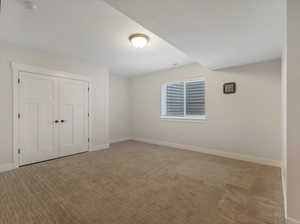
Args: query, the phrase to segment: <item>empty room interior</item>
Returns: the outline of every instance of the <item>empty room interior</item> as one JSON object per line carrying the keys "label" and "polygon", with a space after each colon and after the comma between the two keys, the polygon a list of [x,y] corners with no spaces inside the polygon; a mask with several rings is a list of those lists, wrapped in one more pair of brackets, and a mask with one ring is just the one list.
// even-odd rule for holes
{"label": "empty room interior", "polygon": [[300,86],[300,0],[133,0],[0,0],[0,224],[300,224]]}

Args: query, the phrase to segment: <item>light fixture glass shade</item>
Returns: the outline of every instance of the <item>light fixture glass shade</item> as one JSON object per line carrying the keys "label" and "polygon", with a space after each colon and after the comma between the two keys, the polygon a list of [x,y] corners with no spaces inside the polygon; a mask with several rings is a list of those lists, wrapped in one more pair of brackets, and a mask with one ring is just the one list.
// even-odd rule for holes
{"label": "light fixture glass shade", "polygon": [[30,10],[36,10],[37,9],[37,5],[31,0],[23,0],[24,8]]}
{"label": "light fixture glass shade", "polygon": [[149,38],[149,37],[143,34],[134,34],[129,37],[129,39],[132,45],[136,48],[143,48],[148,44],[150,39]]}

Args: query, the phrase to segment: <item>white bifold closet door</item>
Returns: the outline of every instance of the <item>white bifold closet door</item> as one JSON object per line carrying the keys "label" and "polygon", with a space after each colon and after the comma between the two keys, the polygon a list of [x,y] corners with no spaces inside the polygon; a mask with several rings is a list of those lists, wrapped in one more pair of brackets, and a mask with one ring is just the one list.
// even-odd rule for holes
{"label": "white bifold closet door", "polygon": [[60,122],[58,138],[59,136],[59,150],[60,156],[70,155],[71,154],[83,152],[88,150],[88,84],[84,82],[80,81],[69,80],[65,79],[64,81],[63,79],[59,81],[59,116]]}
{"label": "white bifold closet door", "polygon": [[56,119],[56,102],[57,100],[56,83],[55,79],[46,76],[36,75],[28,73],[21,73],[20,78],[21,82],[19,92],[19,106],[20,110],[19,143],[21,151],[20,156],[20,165],[51,159],[56,157],[58,150],[56,143],[56,132],[54,120]]}
{"label": "white bifold closet door", "polygon": [[19,108],[20,112],[19,127],[20,165],[24,165],[82,152],[88,151],[88,112],[88,83],[83,81],[79,81],[61,78],[57,78],[49,76],[24,72],[19,73],[20,80],[19,91]]}

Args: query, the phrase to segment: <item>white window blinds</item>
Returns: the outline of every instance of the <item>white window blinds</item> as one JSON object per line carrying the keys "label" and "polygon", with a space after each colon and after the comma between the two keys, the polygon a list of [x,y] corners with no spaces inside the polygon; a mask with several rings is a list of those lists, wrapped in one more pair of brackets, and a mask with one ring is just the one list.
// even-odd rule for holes
{"label": "white window blinds", "polygon": [[187,82],[186,85],[186,115],[205,115],[205,85],[204,81],[196,81],[194,82]]}
{"label": "white window blinds", "polygon": [[184,116],[184,83],[174,83],[176,84],[171,84],[167,85],[166,93],[167,97],[166,98],[167,112],[167,116]]}
{"label": "white window blinds", "polygon": [[161,116],[165,117],[186,118],[190,118],[201,119],[205,118],[205,80],[196,80],[198,81],[193,81],[170,83],[166,84],[162,86],[161,99],[161,107],[162,109]]}

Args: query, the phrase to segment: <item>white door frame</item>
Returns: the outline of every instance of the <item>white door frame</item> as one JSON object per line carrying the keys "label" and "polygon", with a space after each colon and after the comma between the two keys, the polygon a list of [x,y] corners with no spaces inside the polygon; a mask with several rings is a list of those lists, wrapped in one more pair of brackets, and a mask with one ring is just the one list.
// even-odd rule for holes
{"label": "white door frame", "polygon": [[89,77],[81,75],[52,70],[47,69],[30,65],[20,64],[15,63],[11,61],[11,65],[13,80],[13,160],[16,168],[20,167],[19,166],[19,154],[18,152],[20,148],[19,141],[19,100],[20,102],[19,95],[19,76],[20,72],[26,72],[31,73],[38,74],[42,76],[48,76],[83,81],[87,82],[89,87],[88,100],[89,115],[88,120],[88,135],[90,140],[88,146],[90,152],[92,148],[91,145],[92,140],[91,137],[92,136],[91,121],[92,116],[91,111],[91,93],[92,91],[91,80]]}

